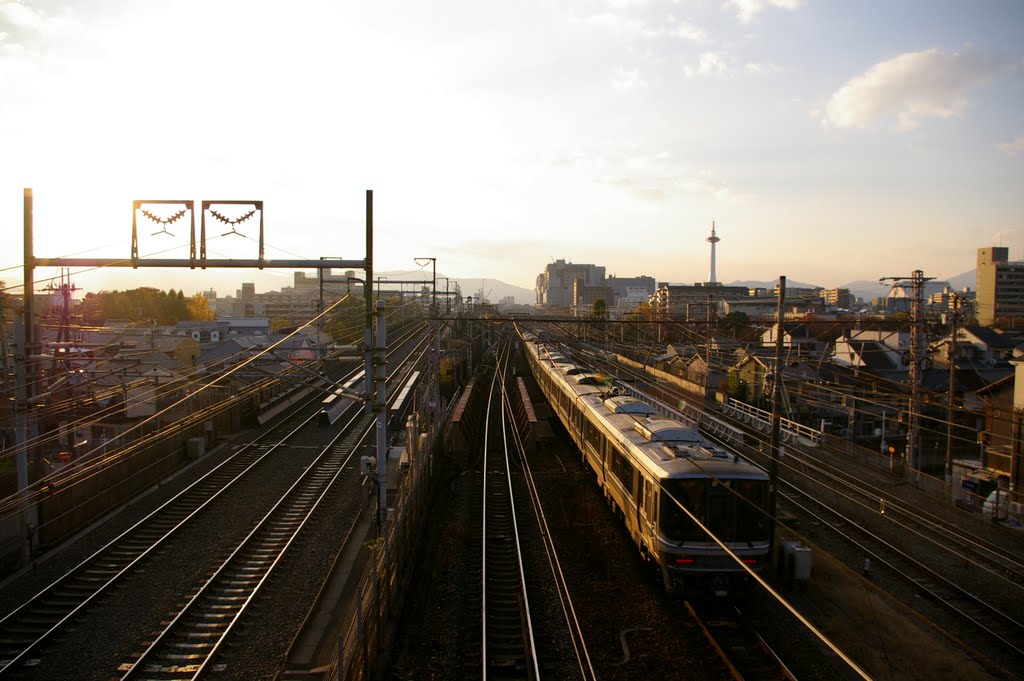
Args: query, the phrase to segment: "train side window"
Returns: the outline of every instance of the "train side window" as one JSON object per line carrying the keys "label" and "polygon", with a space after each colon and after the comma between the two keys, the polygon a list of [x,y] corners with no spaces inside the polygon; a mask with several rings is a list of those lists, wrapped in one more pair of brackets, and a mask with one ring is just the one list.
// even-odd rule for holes
{"label": "train side window", "polygon": [[626,456],[617,450],[614,450],[610,458],[610,465],[612,473],[620,482],[625,490],[626,494],[632,497],[634,493],[633,488],[634,483],[633,476],[635,469]]}
{"label": "train side window", "polygon": [[584,419],[585,429],[585,438],[587,442],[595,451],[600,452],[601,450],[601,434],[596,425],[588,420]]}
{"label": "train side window", "polygon": [[655,495],[654,492],[654,484],[645,478],[641,478],[643,487],[642,501],[645,514],[648,520],[653,522],[654,518],[654,509],[653,500]]}

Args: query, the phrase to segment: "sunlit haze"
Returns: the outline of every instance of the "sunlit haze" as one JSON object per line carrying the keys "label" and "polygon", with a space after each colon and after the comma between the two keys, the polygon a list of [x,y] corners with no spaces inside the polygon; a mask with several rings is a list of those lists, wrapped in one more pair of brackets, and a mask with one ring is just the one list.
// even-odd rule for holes
{"label": "sunlit haze", "polygon": [[[364,257],[364,190],[375,190],[375,269],[416,270],[415,256],[437,257],[437,269],[453,277],[488,277],[529,288],[552,258],[603,265],[612,274],[686,283],[707,280],[710,223],[717,224],[719,281],[790,279],[826,286],[921,270],[941,279],[973,269],[977,247],[1007,245],[1012,259],[1024,259],[1024,5],[1017,0],[861,2],[814,0],[579,0],[394,2],[126,1],[0,3],[0,212],[6,269],[21,264],[22,189],[34,188],[36,256],[127,257],[133,199],[258,199],[264,201],[268,258]],[[76,284],[89,290],[154,285],[232,294],[240,281],[257,281],[259,290],[289,283],[290,273],[107,270],[76,276]],[[187,229],[140,226],[140,252],[186,257]],[[210,257],[256,257],[255,226],[238,227],[249,238],[211,233]],[[19,283],[21,270],[7,269],[0,278]]]}

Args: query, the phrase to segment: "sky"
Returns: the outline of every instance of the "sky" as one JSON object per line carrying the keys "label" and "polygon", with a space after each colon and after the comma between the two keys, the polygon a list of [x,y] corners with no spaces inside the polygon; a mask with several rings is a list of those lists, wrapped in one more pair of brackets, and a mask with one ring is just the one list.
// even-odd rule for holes
{"label": "sky", "polygon": [[[1024,259],[1024,7],[1020,0],[519,0],[352,1],[172,0],[0,1],[0,280],[21,282],[23,187],[33,188],[35,256],[128,257],[133,199],[263,200],[267,257],[363,259],[365,189],[374,190],[374,266],[377,271],[418,269],[415,258],[436,257],[437,271],[453,277],[486,277],[532,289],[537,275],[554,259],[603,265],[609,274],[677,282],[708,280],[710,224],[716,224],[718,281],[789,279],[828,287],[920,270],[940,280],[971,270],[980,246],[1007,245],[1011,259]],[[291,271],[111,269],[73,274],[76,286],[94,290],[152,285],[232,294],[241,281],[256,281],[260,291],[289,283]],[[209,257],[255,258],[258,233],[253,221],[209,228]],[[139,220],[140,253],[187,258],[187,227]]]}

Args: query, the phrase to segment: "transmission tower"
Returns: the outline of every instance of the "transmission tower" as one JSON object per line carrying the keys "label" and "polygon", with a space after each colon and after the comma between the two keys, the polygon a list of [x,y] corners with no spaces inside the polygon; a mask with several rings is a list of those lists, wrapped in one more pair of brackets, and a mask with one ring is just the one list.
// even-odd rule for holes
{"label": "transmission tower", "polygon": [[924,307],[924,284],[934,278],[924,276],[922,270],[914,270],[910,277],[881,277],[880,283],[891,281],[893,287],[911,288],[911,323],[908,382],[910,389],[908,416],[907,460],[915,471],[916,476],[920,476],[920,443],[921,385],[927,359],[925,350],[927,341],[925,328]]}

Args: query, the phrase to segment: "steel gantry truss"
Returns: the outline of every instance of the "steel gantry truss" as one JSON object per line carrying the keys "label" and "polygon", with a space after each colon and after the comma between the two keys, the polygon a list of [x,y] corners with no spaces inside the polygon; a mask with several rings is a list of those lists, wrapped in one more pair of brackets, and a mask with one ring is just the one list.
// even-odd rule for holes
{"label": "steel gantry truss", "polygon": [[[195,225],[195,202],[190,200],[135,200],[133,210],[130,257],[126,258],[37,257],[33,245],[33,194],[31,188],[25,188],[24,193],[24,299],[18,308],[19,328],[15,358],[22,371],[16,371],[15,412],[18,483],[18,495],[27,495],[27,452],[35,383],[31,374],[34,365],[26,359],[39,354],[33,323],[35,313],[33,299],[35,269],[39,267],[65,267],[196,268],[317,269],[319,274],[330,269],[360,269],[365,271],[365,282],[373,282],[373,191],[366,189],[366,254],[364,259],[331,258],[267,260],[264,251],[264,233],[263,202],[256,200],[201,200],[200,234],[197,240]],[[386,518],[387,468],[385,366],[385,329],[378,328],[376,338],[373,332],[375,317],[383,327],[383,310],[374,307],[372,285],[364,287],[365,309],[365,369],[368,379],[364,393],[357,394],[375,414],[377,422],[377,452],[378,522],[382,529]],[[257,258],[248,259],[207,258],[207,214],[231,229],[224,234],[241,234],[236,227],[258,215],[259,233]],[[154,258],[139,256],[138,233],[140,217],[160,227],[154,234],[171,233],[168,228],[187,216],[190,224],[190,252],[188,258]],[[22,517],[23,557],[27,558],[30,550],[32,517],[26,503]],[[231,218],[221,206],[243,206],[241,214]]]}
{"label": "steel gantry truss", "polygon": [[928,360],[926,353],[927,341],[925,327],[924,302],[924,284],[934,277],[925,277],[922,270],[914,270],[909,277],[892,276],[879,278],[880,284],[890,280],[893,286],[909,287],[911,291],[911,323],[908,376],[910,395],[908,410],[908,432],[906,452],[907,461],[914,470],[914,475],[919,479],[921,466],[920,419],[922,408],[921,383]]}

